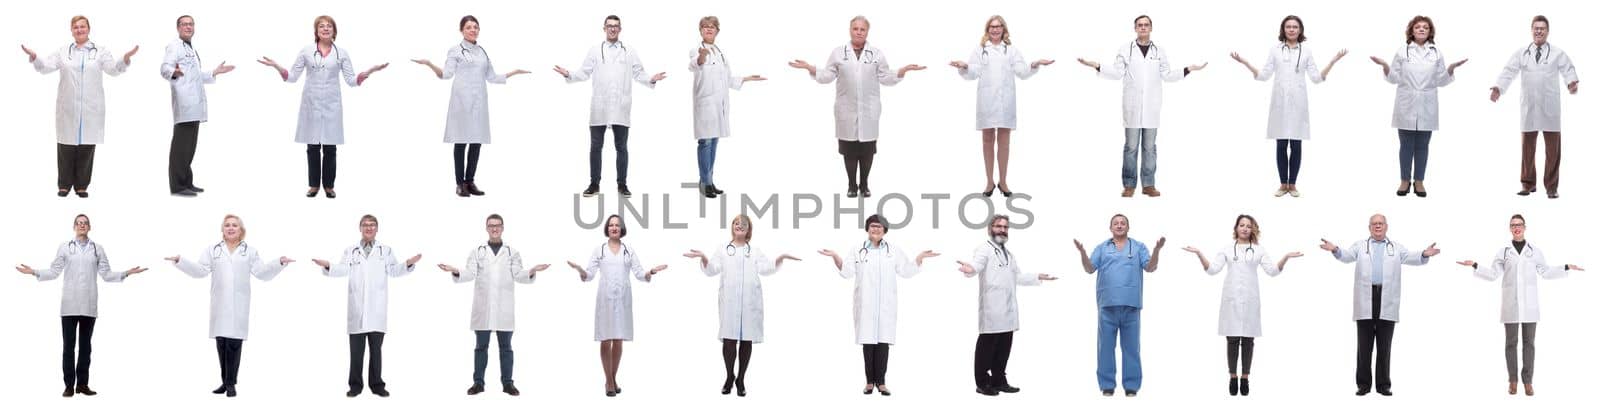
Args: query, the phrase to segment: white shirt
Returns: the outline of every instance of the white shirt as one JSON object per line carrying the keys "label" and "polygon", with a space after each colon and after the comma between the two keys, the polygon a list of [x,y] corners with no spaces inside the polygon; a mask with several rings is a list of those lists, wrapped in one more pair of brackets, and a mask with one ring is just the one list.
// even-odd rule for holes
{"label": "white shirt", "polygon": [[[693,101],[694,136],[699,139],[719,138],[731,136],[729,117],[730,105],[729,89],[738,90],[742,87],[743,78],[732,73],[727,58],[720,48],[714,45],[702,43],[699,47],[690,50],[688,69],[694,74]],[[699,51],[702,47],[709,51],[703,64],[699,63]]]}
{"label": "white shirt", "polygon": [[1285,43],[1281,43],[1269,49],[1267,61],[1256,78],[1261,81],[1273,80],[1267,135],[1268,139],[1304,140],[1309,138],[1310,132],[1308,91],[1306,81],[1321,83],[1324,79],[1310,49],[1303,42],[1292,48]]}
{"label": "white shirt", "polygon": [[303,73],[307,76],[299,111],[295,141],[300,144],[337,145],[344,143],[342,93],[339,84],[341,78],[350,87],[358,86],[356,73],[348,53],[334,44],[326,57],[318,49],[318,45],[314,44],[303,49],[298,55],[285,80],[288,84],[297,82]]}
{"label": "white shirt", "polygon": [[56,124],[57,143],[65,145],[90,145],[104,143],[105,131],[105,101],[103,83],[103,74],[116,76],[126,71],[128,65],[120,57],[97,48],[93,42],[88,42],[80,47],[74,43],[63,47],[49,56],[36,58],[32,63],[35,70],[42,74],[61,71],[56,102]]}
{"label": "white shirt", "polygon": [[347,330],[349,334],[356,334],[372,332],[387,332],[388,278],[402,276],[410,273],[414,267],[404,265],[396,257],[391,248],[374,241],[369,250],[364,248],[360,243],[345,250],[339,263],[323,270],[323,274],[330,277],[348,277],[347,322]]}
{"label": "white shirt", "polygon": [[1530,45],[1513,53],[1495,84],[1503,94],[1507,92],[1512,80],[1520,74],[1522,78],[1521,117],[1522,131],[1561,131],[1560,97],[1568,84],[1579,80],[1570,58],[1564,51],[1546,42],[1543,46]]}
{"label": "white shirt", "polygon": [[1102,65],[1099,71],[1099,77],[1110,80],[1121,80],[1123,85],[1122,111],[1124,128],[1134,129],[1159,128],[1162,99],[1162,83],[1182,80],[1186,75],[1182,66],[1174,70],[1163,49],[1151,42],[1147,53],[1141,51],[1136,39],[1124,47],[1118,49],[1115,62],[1109,66]]}
{"label": "white shirt", "polygon": [[569,72],[567,83],[573,83],[593,79],[592,88],[590,126],[603,126],[610,125],[631,126],[632,93],[629,78],[651,89],[656,84],[651,81],[652,76],[645,70],[636,52],[623,43],[619,42],[604,42],[590,49],[579,70]]}
{"label": "white shirt", "polygon": [[819,84],[826,84],[837,80],[834,113],[836,124],[836,136],[837,140],[866,142],[877,141],[879,134],[879,126],[882,110],[880,85],[893,86],[902,80],[895,70],[891,69],[883,52],[870,44],[863,44],[863,50],[859,57],[850,44],[834,49],[823,66],[818,67],[813,77]]}
{"label": "white shirt", "polygon": [[1209,275],[1216,275],[1226,268],[1228,272],[1224,280],[1219,311],[1218,335],[1230,337],[1262,337],[1261,314],[1261,300],[1258,279],[1258,269],[1270,276],[1276,276],[1281,273],[1275,259],[1260,244],[1241,244],[1235,243],[1215,254],[1205,272]]}
{"label": "white shirt", "polygon": [[958,70],[960,75],[967,80],[978,80],[976,129],[983,130],[997,128],[1015,129],[1017,125],[1016,80],[1029,78],[1038,72],[1038,68],[1031,67],[1016,47],[1002,43],[998,45],[986,41],[974,50],[966,63],[968,68]]}
{"label": "white shirt", "polygon": [[1392,127],[1403,130],[1428,131],[1439,130],[1439,110],[1438,87],[1446,86],[1454,81],[1454,76],[1448,72],[1446,60],[1434,45],[1430,42],[1423,46],[1411,43],[1396,52],[1385,80],[1396,85],[1396,90],[1393,114]]}
{"label": "white shirt", "polygon": [[1014,255],[991,241],[975,249],[971,265],[977,272],[971,276],[979,276],[979,334],[1012,332],[1020,329],[1019,307],[1016,297],[1016,286],[1035,286],[1041,283],[1038,273],[1026,273],[1021,271]]}
{"label": "white shirt", "polygon": [[589,276],[581,279],[586,282],[599,278],[599,284],[596,290],[596,300],[594,316],[594,337],[595,341],[614,340],[632,341],[633,337],[633,309],[630,276],[644,282],[648,282],[647,272],[640,262],[635,251],[623,243],[617,253],[611,251],[608,244],[603,243],[593,251],[584,271]]}
{"label": "white shirt", "polygon": [[442,79],[453,79],[444,136],[444,143],[490,143],[490,128],[487,89],[487,83],[505,84],[507,80],[506,76],[495,72],[487,52],[479,45],[464,41],[448,50],[442,71]]}
{"label": "white shirt", "polygon": [[[1379,319],[1398,322],[1402,284],[1401,265],[1419,266],[1428,263],[1429,259],[1420,253],[1413,253],[1404,246],[1386,239],[1382,241],[1370,239],[1354,242],[1347,247],[1337,249],[1333,254],[1341,263],[1356,263],[1353,281],[1353,320]],[[1382,273],[1382,289],[1380,314],[1372,314],[1372,305],[1373,267],[1375,262],[1381,263]],[[1372,244],[1383,243],[1384,247],[1374,248]],[[1372,251],[1381,249],[1382,255],[1375,255]]]}
{"label": "white shirt", "polygon": [[38,281],[49,281],[63,276],[60,316],[77,316],[98,317],[98,293],[96,276],[107,282],[122,282],[126,276],[125,272],[111,270],[104,249],[90,239],[80,242],[74,239],[66,242],[59,246],[53,261],[48,269],[36,269],[35,274]]}
{"label": "white shirt", "polygon": [[764,303],[760,277],[775,274],[778,269],[774,261],[768,259],[761,250],[748,244],[739,246],[729,243],[725,247],[712,249],[713,253],[707,253],[707,265],[702,267],[702,272],[709,277],[721,275],[718,292],[719,338],[723,339],[761,343],[764,339]]}
{"label": "white shirt", "polygon": [[286,267],[277,259],[262,261],[256,249],[242,242],[232,251],[228,251],[225,243],[219,243],[204,250],[198,259],[181,258],[175,265],[179,270],[195,278],[211,277],[210,304],[210,336],[244,340],[248,338],[251,294],[251,276],[266,282],[272,279]]}
{"label": "white shirt", "polygon": [[[167,44],[159,73],[170,84],[173,116],[173,123],[198,122],[206,122],[208,117],[207,102],[204,85],[216,82],[213,73],[204,69],[199,55],[189,42],[178,39]],[[181,70],[181,77],[173,79],[174,70]]]}
{"label": "white shirt", "polygon": [[474,282],[470,326],[473,331],[515,331],[515,292],[514,287],[516,283],[529,284],[534,283],[535,277],[525,273],[520,253],[503,243],[496,254],[488,244],[483,244],[474,249],[468,258],[467,264],[458,275],[453,277],[456,283]]}
{"label": "white shirt", "polygon": [[897,319],[897,278],[909,278],[919,273],[920,267],[897,247],[885,241],[873,248],[866,241],[854,252],[842,256],[843,266],[838,273],[845,279],[853,279],[855,284],[853,295],[853,318],[856,334],[856,343],[861,344],[895,343]]}
{"label": "white shirt", "polygon": [[1538,278],[1552,279],[1565,278],[1569,272],[1562,266],[1553,266],[1548,265],[1542,252],[1531,244],[1525,244],[1520,254],[1513,246],[1507,246],[1500,250],[1492,263],[1486,262],[1478,264],[1474,275],[1487,281],[1502,280],[1502,300],[1501,323],[1532,323],[1540,321],[1540,315],[1538,295]]}

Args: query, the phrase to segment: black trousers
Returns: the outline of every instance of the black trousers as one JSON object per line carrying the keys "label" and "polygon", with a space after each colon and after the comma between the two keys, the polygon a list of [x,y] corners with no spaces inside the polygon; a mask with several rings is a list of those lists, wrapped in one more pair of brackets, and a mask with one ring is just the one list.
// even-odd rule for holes
{"label": "black trousers", "polygon": [[[89,381],[90,358],[92,349],[91,342],[96,318],[87,316],[62,316],[62,337],[63,341],[62,364],[63,378],[65,387],[87,386]],[[75,357],[74,350],[75,344],[77,349]]]}
{"label": "black trousers", "polygon": [[227,387],[231,387],[237,385],[237,380],[242,350],[243,340],[223,337],[215,337],[218,356],[221,372],[222,384]]}
{"label": "black trousers", "polygon": [[350,362],[348,385],[351,391],[359,391],[363,386],[362,372],[363,356],[367,346],[371,346],[371,354],[367,372],[371,389],[376,392],[385,389],[385,384],[382,378],[382,347],[385,334],[381,332],[349,334]]}
{"label": "black trousers", "polygon": [[892,345],[885,343],[880,343],[876,344],[863,344],[863,358],[867,383],[875,385],[885,385],[885,378],[890,347]]}
{"label": "black trousers", "polygon": [[474,143],[458,143],[453,145],[453,154],[455,181],[458,185],[474,182],[482,144]]}
{"label": "black trousers", "polygon": [[619,184],[625,184],[627,179],[628,153],[627,145],[629,133],[629,126],[611,125],[609,126],[590,126],[590,149],[589,153],[590,175],[590,185],[596,185],[600,182],[601,172],[602,151],[604,146],[604,131],[609,127],[613,132],[616,155],[616,166]]}
{"label": "black trousers", "polygon": [[85,191],[90,183],[93,167],[94,156],[96,145],[89,144],[79,145],[66,145],[58,143],[57,148],[58,182],[58,189],[65,190],[75,188],[79,191]]}
{"label": "black trousers", "polygon": [[175,123],[169,153],[169,189],[173,194],[194,187],[192,165],[196,150],[200,121]]}
{"label": "black trousers", "polygon": [[975,384],[980,388],[1000,388],[1010,386],[1005,373],[1012,346],[1014,332],[982,334],[978,335],[974,357]]}
{"label": "black trousers", "polygon": [[307,154],[308,187],[334,188],[337,166],[337,145],[307,145]]}
{"label": "black trousers", "polygon": [[1250,373],[1253,357],[1254,337],[1250,337],[1226,336],[1227,348],[1228,368],[1230,375],[1240,374],[1241,369],[1244,376]]}
{"label": "black trousers", "polygon": [[[1375,284],[1372,288],[1372,319],[1357,320],[1358,338],[1358,353],[1356,378],[1358,389],[1365,390],[1372,389],[1375,378],[1377,391],[1388,391],[1391,387],[1390,372],[1391,346],[1396,322],[1379,319],[1381,305],[1382,287]],[[1376,346],[1376,365],[1375,376],[1373,353]]]}

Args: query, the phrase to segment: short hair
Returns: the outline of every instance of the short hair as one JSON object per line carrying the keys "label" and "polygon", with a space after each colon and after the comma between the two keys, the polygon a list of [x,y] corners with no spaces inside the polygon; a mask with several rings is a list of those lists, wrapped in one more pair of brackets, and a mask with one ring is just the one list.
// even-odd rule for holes
{"label": "short hair", "polygon": [[378,220],[375,216],[370,214],[365,214],[360,219],[360,223],[364,224],[365,222],[370,221],[375,225],[378,225]]}
{"label": "short hair", "polygon": [[83,218],[85,222],[85,224],[89,224],[91,222],[90,221],[89,217],[85,214],[79,214],[74,217],[73,222],[75,226],[78,218]]}
{"label": "short hair", "polygon": [[1010,221],[1010,217],[1005,214],[994,214],[989,220],[988,226],[993,226],[997,221],[1004,220],[1008,222]]}
{"label": "short hair", "polygon": [[615,15],[609,15],[603,20],[606,21],[617,21],[619,25],[621,21],[621,20],[619,16]]}
{"label": "short hair", "polygon": [[624,219],[619,215],[615,214],[608,216],[602,225],[602,233],[609,239],[609,226],[611,219],[616,219],[619,227],[619,239],[627,235],[627,226]]}
{"label": "short hair", "polygon": [[[746,229],[746,236],[745,241],[748,242],[753,239],[753,224],[750,218],[744,214],[739,214],[732,219],[732,224],[735,225],[742,223]],[[730,225],[730,233],[733,231],[732,227]]]}
{"label": "short hair", "polygon": [[1530,23],[1530,28],[1532,24],[1536,24],[1540,22],[1544,22],[1548,28],[1550,24],[1549,20],[1543,15],[1537,15],[1532,19],[1532,23]]}
{"label": "short hair", "polygon": [[326,15],[315,17],[313,27],[313,44],[320,40],[316,37],[318,29],[318,25],[324,21],[328,22],[332,26],[331,31],[330,40],[336,40],[338,31],[337,24],[333,18]]}
{"label": "short hair", "polygon": [[68,26],[75,25],[79,20],[83,21],[86,27],[91,27],[89,20],[86,16],[81,15],[73,16]]}
{"label": "short hair", "polygon": [[720,23],[719,19],[715,16],[705,16],[700,19],[699,23],[697,28],[703,28],[709,26],[719,31],[720,31]]}
{"label": "short hair", "polygon": [[1435,43],[1437,31],[1436,27],[1430,17],[1419,15],[1411,19],[1407,26],[1405,32],[1405,38],[1407,43],[1412,42],[1414,36],[1412,30],[1419,23],[1427,23],[1429,28],[1428,37],[1424,40],[1423,44],[1431,43]]}
{"label": "short hair", "polygon": [[1510,220],[1514,221],[1517,220],[1522,220],[1525,225],[1526,221],[1524,218],[1521,214],[1515,214],[1511,216]]}
{"label": "short hair", "polygon": [[1119,213],[1112,216],[1109,223],[1114,223],[1115,219],[1119,217],[1123,218],[1124,222],[1131,225],[1131,221],[1126,215]]}
{"label": "short hair", "polygon": [[889,226],[886,220],[881,214],[874,214],[867,218],[865,222],[864,229],[870,231],[871,225],[875,223],[883,227],[884,234],[887,234],[889,230]]}
{"label": "short hair", "polygon": [[226,225],[227,220],[232,219],[238,223],[240,235],[240,239],[241,243],[245,238],[247,233],[246,227],[242,220],[239,216],[232,214],[226,214],[223,221],[223,225]]}
{"label": "short hair", "polygon": [[1300,26],[1300,32],[1296,39],[1296,43],[1302,43],[1308,40],[1305,34],[1306,30],[1305,24],[1303,22],[1298,16],[1292,15],[1288,15],[1280,22],[1280,32],[1278,38],[1279,41],[1283,41],[1285,42],[1289,40],[1286,34],[1285,29],[1286,24],[1291,20],[1297,22]]}
{"label": "short hair", "polygon": [[1150,16],[1146,15],[1140,15],[1133,20],[1134,24],[1137,25],[1139,20],[1143,19],[1148,20],[1150,20],[1150,24],[1154,25],[1153,24],[1153,20]]}
{"label": "short hair", "polygon": [[859,21],[865,24],[865,25],[869,30],[871,25],[869,20],[865,16],[861,15],[857,15],[850,20],[850,25],[851,23],[852,27],[855,22]]}
{"label": "short hair", "polygon": [[175,20],[175,25],[181,25],[181,21],[186,18],[189,18],[192,22],[194,18],[190,15],[183,15],[179,17]]}
{"label": "short hair", "polygon": [[467,15],[462,17],[459,23],[458,31],[464,31],[465,25],[469,22],[477,24],[481,27],[481,22],[480,24],[477,18],[471,15]]}

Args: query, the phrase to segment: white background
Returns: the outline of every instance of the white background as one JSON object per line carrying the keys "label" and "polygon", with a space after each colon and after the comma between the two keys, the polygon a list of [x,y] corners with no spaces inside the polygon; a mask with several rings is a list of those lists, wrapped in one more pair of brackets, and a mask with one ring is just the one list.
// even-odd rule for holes
{"label": "white background", "polygon": [[[46,266],[77,213],[87,213],[115,268],[154,267],[122,284],[102,285],[92,384],[102,396],[59,401],[59,286],[20,275],[0,276],[0,394],[9,406],[86,410],[125,405],[264,410],[343,405],[346,377],[345,280],[321,277],[309,259],[332,258],[358,238],[357,219],[366,212],[382,219],[380,239],[404,254],[423,253],[417,273],[393,281],[385,379],[395,397],[355,399],[405,410],[492,404],[494,408],[591,407],[620,410],[654,406],[846,409],[991,406],[1039,410],[1089,402],[1141,411],[1196,405],[1273,409],[1310,402],[1328,407],[1557,407],[1578,404],[1600,356],[1591,350],[1594,282],[1587,273],[1543,284],[1537,398],[1505,396],[1498,285],[1473,278],[1455,259],[1486,260],[1507,241],[1505,221],[1514,212],[1528,216],[1529,237],[1554,263],[1592,263],[1579,254],[1595,224],[1579,211],[1594,206],[1590,91],[1565,98],[1564,198],[1518,197],[1517,85],[1495,105],[1485,95],[1509,55],[1527,45],[1532,14],[1552,16],[1552,42],[1570,52],[1582,74],[1599,53],[1576,1],[1516,2],[1486,7],[1444,1],[1283,3],[1150,1],[1137,5],[1014,2],[893,4],[826,0],[797,3],[702,1],[688,7],[641,1],[556,3],[406,3],[290,1],[267,3],[44,2],[5,12],[0,37],[46,54],[70,42],[69,17],[88,14],[98,46],[117,53],[142,45],[128,73],[106,81],[108,142],[99,148],[91,199],[54,197],[53,103],[58,75],[38,76],[15,48],[0,69],[3,86],[5,228],[0,261]],[[1020,128],[1015,132],[1010,187],[1033,197],[1017,203],[1036,218],[1012,240],[1025,270],[1053,273],[1065,279],[1021,292],[1023,318],[1009,372],[1022,393],[989,400],[972,393],[971,355],[976,319],[975,282],[954,270],[985,237],[957,224],[953,201],[942,202],[935,231],[929,202],[917,200],[914,221],[887,237],[905,249],[945,252],[901,285],[899,337],[887,375],[893,398],[859,396],[863,373],[850,322],[850,282],[841,280],[815,249],[854,250],[864,236],[857,228],[833,229],[829,215],[792,224],[793,193],[833,195],[844,186],[832,134],[831,89],[784,65],[796,57],[818,64],[848,39],[847,21],[858,13],[872,18],[871,38],[893,65],[929,65],[884,93],[884,134],[872,184],[877,194],[972,193],[984,185],[973,117],[975,83],[962,81],[946,63],[969,55],[989,14],[1005,15],[1025,56],[1059,61],[1019,86]],[[635,88],[631,147],[634,203],[650,203],[650,230],[636,224],[627,240],[649,263],[672,265],[654,284],[635,284],[637,341],[627,344],[620,376],[627,395],[605,400],[592,329],[593,285],[580,283],[563,261],[584,259],[604,239],[574,223],[573,194],[586,184],[589,84],[566,85],[549,67],[574,67],[602,38],[602,17],[623,16],[623,38],[651,72],[669,72],[657,89]],[[746,400],[716,394],[723,375],[714,319],[716,286],[679,255],[692,247],[718,251],[727,239],[722,216],[698,217],[694,192],[677,187],[696,178],[687,64],[700,15],[721,17],[723,45],[736,72],[773,78],[734,93],[733,137],[722,142],[716,182],[732,194],[780,195],[780,218],[758,217],[755,243],[772,256],[787,252],[807,258],[766,279],[767,342],[757,346]],[[1110,214],[1130,214],[1136,239],[1170,238],[1160,270],[1148,277],[1143,321],[1145,381],[1140,399],[1101,399],[1094,380],[1095,320],[1093,277],[1081,273],[1069,240],[1102,241]],[[1343,245],[1364,237],[1366,216],[1388,213],[1394,239],[1416,250],[1436,240],[1444,253],[1427,266],[1406,268],[1405,302],[1394,345],[1395,399],[1353,398],[1351,270],[1315,248],[1321,236]],[[362,87],[344,90],[346,134],[336,200],[303,198],[303,146],[291,144],[301,85],[289,85],[253,60],[266,54],[286,64],[310,41],[312,18],[333,15],[357,69],[392,62]],[[484,236],[481,223],[489,212],[506,215],[506,242],[552,270],[519,291],[516,376],[522,398],[501,395],[491,362],[488,393],[471,398],[470,286],[452,284],[433,264],[458,264]],[[1178,64],[1209,62],[1212,66],[1166,88],[1158,198],[1119,199],[1120,87],[1072,61],[1079,56],[1108,63],[1132,37],[1132,18],[1153,14],[1156,40]],[[197,253],[220,238],[217,227],[224,213],[240,214],[264,258],[286,255],[299,260],[272,282],[257,282],[237,402],[206,393],[218,382],[213,342],[206,335],[208,280],[188,279],[159,258]],[[1394,197],[1397,142],[1389,122],[1394,92],[1366,56],[1392,57],[1410,16],[1432,15],[1446,57],[1471,59],[1440,94],[1443,129],[1434,134],[1428,199]],[[1220,278],[1207,277],[1181,247],[1222,248],[1238,212],[1258,216],[1271,252],[1305,251],[1280,278],[1262,279],[1265,337],[1258,339],[1251,398],[1226,398],[1223,338],[1215,335]],[[1299,182],[1305,198],[1276,198],[1271,143],[1263,137],[1269,88],[1227,57],[1234,50],[1260,65],[1285,13],[1303,15],[1314,56],[1323,66],[1339,47],[1351,50],[1325,83],[1310,87],[1314,129]],[[434,58],[461,40],[455,26],[464,13],[481,18],[484,44],[500,71],[522,68],[535,72],[492,87],[494,143],[485,148],[477,180],[489,196],[462,200],[452,195],[449,146],[440,142],[449,86],[407,59]],[[156,68],[180,14],[197,16],[195,44],[209,68],[224,60],[240,67],[209,87],[210,121],[201,127],[195,182],[209,191],[197,199],[169,198],[164,184],[170,129],[169,93]],[[689,230],[662,230],[664,193],[672,193],[673,220]],[[611,195],[614,175],[608,141],[603,189]],[[593,221],[597,199],[583,199],[584,218]],[[884,212],[903,217],[906,207],[893,203]]]}

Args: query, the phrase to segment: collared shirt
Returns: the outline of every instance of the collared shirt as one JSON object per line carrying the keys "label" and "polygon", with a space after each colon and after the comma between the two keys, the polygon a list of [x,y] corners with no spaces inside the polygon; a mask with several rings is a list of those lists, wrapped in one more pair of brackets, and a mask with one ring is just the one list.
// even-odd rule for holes
{"label": "collared shirt", "polygon": [[1388,240],[1381,241],[1373,239],[1369,239],[1369,245],[1373,248],[1372,281],[1373,285],[1383,285],[1383,258],[1386,252],[1388,245]]}

